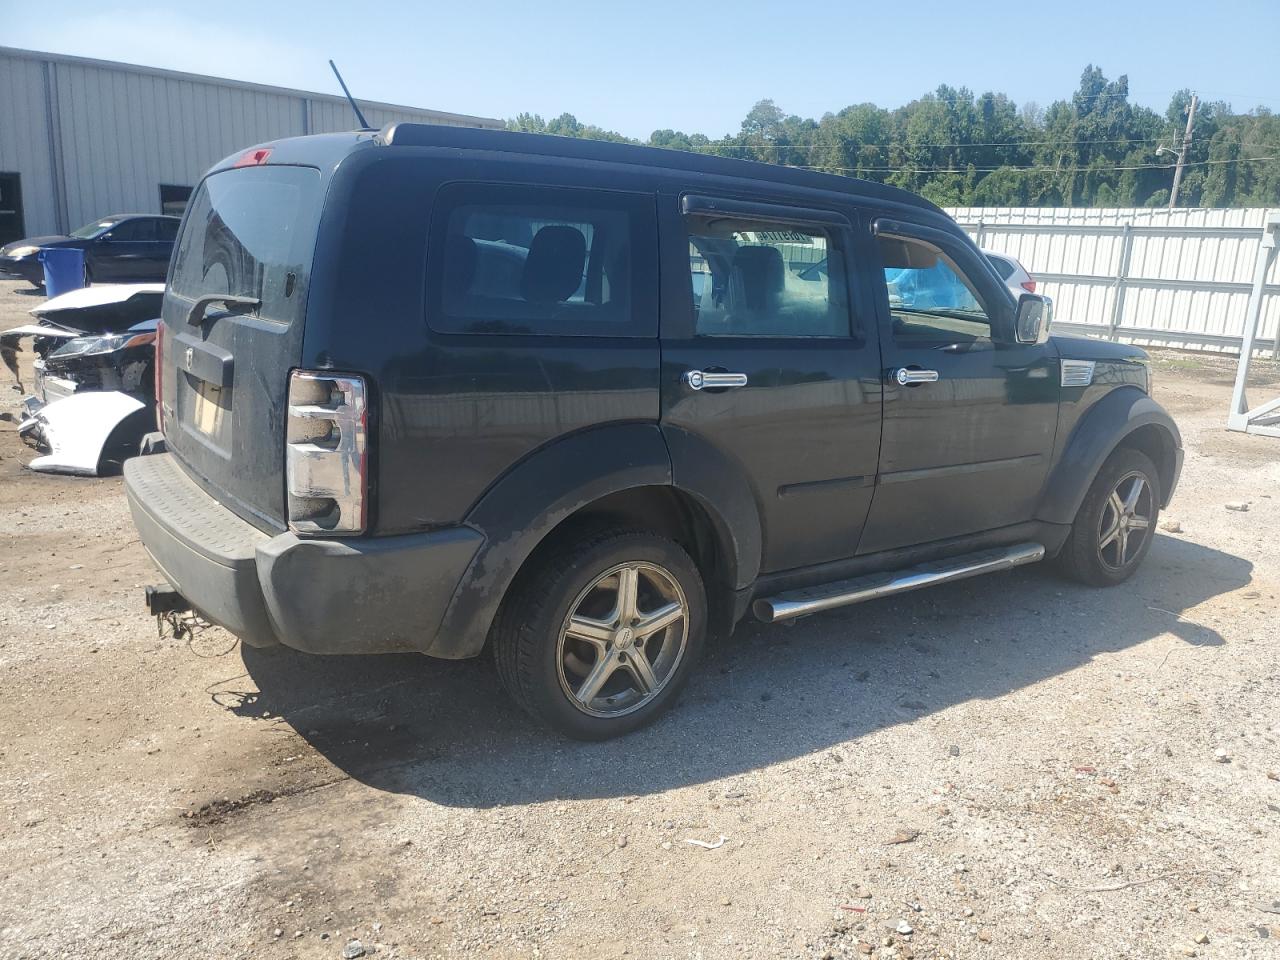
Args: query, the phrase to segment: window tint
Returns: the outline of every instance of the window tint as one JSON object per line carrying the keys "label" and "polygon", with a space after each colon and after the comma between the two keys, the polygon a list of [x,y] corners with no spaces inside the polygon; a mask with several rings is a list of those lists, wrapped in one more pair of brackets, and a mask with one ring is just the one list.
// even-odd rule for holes
{"label": "window tint", "polygon": [[991,321],[970,280],[941,248],[920,240],[890,236],[879,236],[878,243],[884,268],[894,339],[905,342],[963,342],[991,338]]}
{"label": "window tint", "polygon": [[70,236],[80,239],[91,239],[105,232],[120,221],[108,219],[105,219],[87,224],[71,232]]}
{"label": "window tint", "polygon": [[691,216],[686,218],[689,235],[690,275],[697,336],[848,337],[850,330],[842,259],[831,234],[819,228],[753,221],[738,218]]}
{"label": "window tint", "polygon": [[164,242],[171,242],[176,239],[178,228],[180,221],[172,219],[162,219],[156,221],[157,239]]}
{"label": "window tint", "polygon": [[255,166],[220,172],[209,176],[197,190],[174,256],[171,291],[188,298],[217,293],[254,297],[263,301],[256,313],[263,318],[287,322],[300,311],[315,244],[321,202],[319,173],[315,168],[287,166]]}
{"label": "window tint", "polygon": [[110,240],[124,242],[150,241],[155,239],[154,222],[148,218],[137,218],[121,222],[110,230]]}
{"label": "window tint", "polygon": [[1013,262],[998,256],[987,254],[987,259],[992,265],[1002,280],[1007,280],[1013,275],[1015,268]]}
{"label": "window tint", "polygon": [[438,207],[446,229],[433,237],[431,258],[435,260],[439,294],[430,325],[443,332],[538,334],[573,336],[654,336],[657,318],[644,279],[653,276],[654,251],[652,237],[652,200],[593,191],[465,185],[444,190]]}

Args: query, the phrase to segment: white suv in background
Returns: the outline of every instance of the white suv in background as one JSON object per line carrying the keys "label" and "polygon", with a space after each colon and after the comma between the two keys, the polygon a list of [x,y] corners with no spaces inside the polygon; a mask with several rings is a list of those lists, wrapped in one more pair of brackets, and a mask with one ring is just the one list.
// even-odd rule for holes
{"label": "white suv in background", "polygon": [[1037,286],[1036,281],[1018,260],[1009,255],[989,250],[983,249],[982,253],[994,267],[997,273],[1010,289],[1016,299],[1024,293],[1035,293]]}

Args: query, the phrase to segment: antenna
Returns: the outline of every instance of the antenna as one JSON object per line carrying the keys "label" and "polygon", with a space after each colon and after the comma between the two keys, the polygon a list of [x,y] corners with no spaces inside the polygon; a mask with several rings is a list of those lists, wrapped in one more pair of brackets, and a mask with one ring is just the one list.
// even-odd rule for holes
{"label": "antenna", "polygon": [[329,64],[360,124],[361,129],[371,129],[356,102],[352,96],[336,65],[331,58]]}

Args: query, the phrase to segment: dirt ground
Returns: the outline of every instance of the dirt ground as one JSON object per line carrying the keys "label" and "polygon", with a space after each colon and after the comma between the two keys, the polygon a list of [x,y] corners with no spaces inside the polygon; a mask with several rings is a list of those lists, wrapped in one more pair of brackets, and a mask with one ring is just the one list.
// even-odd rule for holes
{"label": "dirt ground", "polygon": [[[501,694],[489,662],[445,663],[412,656],[328,659],[243,648],[217,629],[184,644],[161,636],[142,608],[142,585],[158,580],[132,528],[118,480],[36,477],[11,422],[0,425],[0,957],[331,958],[365,955],[538,957],[1229,958],[1280,956],[1280,442],[1224,431],[1233,361],[1159,353],[1155,393],[1181,424],[1188,453],[1181,487],[1168,516],[1182,532],[1161,532],[1141,573],[1118,590],[1087,590],[1033,567],[810,618],[790,628],[747,624],[706,657],[678,708],[648,731],[600,746],[562,742],[532,727]],[[23,321],[35,299],[17,284],[0,284],[0,330]],[[15,411],[18,395],[0,368],[0,410]],[[1280,369],[1259,364],[1273,396],[1280,388]]]}

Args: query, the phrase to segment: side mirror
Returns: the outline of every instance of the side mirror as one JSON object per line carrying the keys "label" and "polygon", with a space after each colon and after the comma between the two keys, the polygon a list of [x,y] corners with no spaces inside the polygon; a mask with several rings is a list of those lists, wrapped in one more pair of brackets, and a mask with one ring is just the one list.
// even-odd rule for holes
{"label": "side mirror", "polygon": [[96,239],[101,242],[110,242],[114,239],[112,233],[108,231],[108,233],[103,234]]}
{"label": "side mirror", "polygon": [[1047,340],[1051,318],[1052,301],[1047,298],[1036,294],[1024,293],[1019,298],[1015,320],[1015,338],[1018,343],[1025,344],[1043,343]]}

